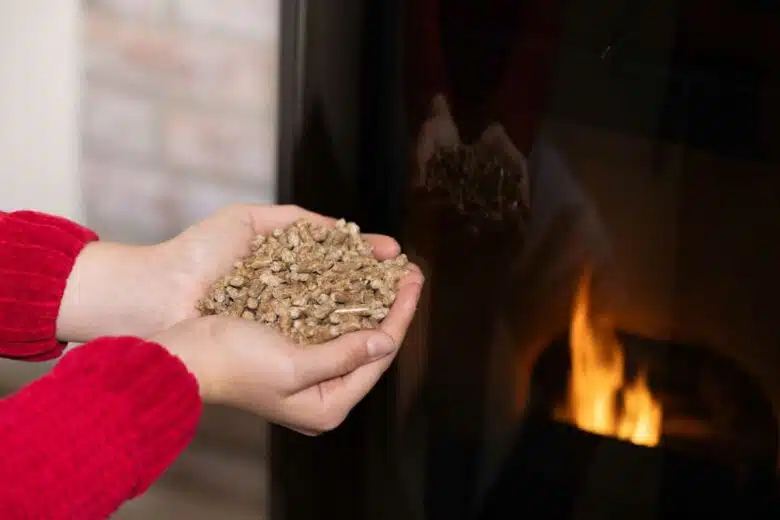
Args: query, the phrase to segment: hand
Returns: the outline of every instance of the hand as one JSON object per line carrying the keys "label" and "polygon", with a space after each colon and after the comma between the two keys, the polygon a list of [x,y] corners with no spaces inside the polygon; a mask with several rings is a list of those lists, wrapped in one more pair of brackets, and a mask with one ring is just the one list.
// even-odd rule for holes
{"label": "hand", "polygon": [[[57,321],[57,337],[65,341],[82,342],[106,335],[132,335],[145,337],[197,315],[195,305],[212,283],[229,270],[236,259],[248,253],[250,241],[255,235],[269,233],[275,228],[284,227],[301,218],[326,225],[334,220],[293,206],[266,206],[238,205],[229,207],[193,226],[169,241],[153,246],[136,246],[98,242],[87,245],[78,257],[67,283]],[[367,235],[380,259],[391,258],[399,253],[399,245],[389,237]]]}
{"label": "hand", "polygon": [[[427,177],[426,170],[426,164],[440,149],[457,146],[462,144],[457,126],[453,118],[448,104],[445,97],[441,94],[437,94],[431,101],[430,116],[423,124],[418,137],[416,151],[417,174],[413,181],[415,186],[423,186]],[[477,141],[492,150],[496,155],[504,158],[507,162],[523,172],[522,179],[523,183],[520,188],[521,203],[524,208],[530,208],[530,193],[528,167],[526,158],[516,147],[501,124],[492,123],[483,132]]]}
{"label": "hand", "polygon": [[391,364],[410,324],[419,298],[422,276],[418,269],[401,280],[397,300],[378,330],[353,332],[321,345],[299,346],[264,325],[236,318],[212,316],[187,320],[150,338],[180,358],[195,376],[204,400],[241,408],[257,414],[270,421],[308,435],[315,435],[336,428],[360,400],[365,396]]}
{"label": "hand", "polygon": [[426,177],[426,165],[430,158],[441,148],[455,147],[461,144],[458,128],[453,119],[446,99],[442,94],[438,94],[431,100],[430,117],[423,124],[420,130],[415,151],[417,168],[416,173],[412,181],[415,187],[425,185]]}

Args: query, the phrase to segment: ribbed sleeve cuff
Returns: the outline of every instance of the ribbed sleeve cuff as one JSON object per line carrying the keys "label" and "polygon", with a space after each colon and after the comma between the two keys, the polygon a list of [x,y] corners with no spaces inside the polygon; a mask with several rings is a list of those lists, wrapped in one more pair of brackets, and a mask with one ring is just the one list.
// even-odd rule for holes
{"label": "ribbed sleeve cuff", "polygon": [[0,356],[35,361],[57,358],[66,345],[56,340],[56,322],[66,283],[78,255],[86,244],[99,238],[95,233],[66,219],[30,211],[23,211],[0,215]]}
{"label": "ribbed sleeve cuff", "polygon": [[[193,437],[202,409],[196,380],[179,360],[157,344],[129,337],[99,339],[71,351],[57,364],[52,372],[3,402],[0,414],[0,439],[3,444],[3,462],[0,466],[0,482],[9,483],[6,473],[32,476],[26,482],[20,478],[3,501],[12,498],[19,511],[37,518],[106,518],[125,501],[143,492],[171,464]],[[37,509],[36,503],[45,504]]]}

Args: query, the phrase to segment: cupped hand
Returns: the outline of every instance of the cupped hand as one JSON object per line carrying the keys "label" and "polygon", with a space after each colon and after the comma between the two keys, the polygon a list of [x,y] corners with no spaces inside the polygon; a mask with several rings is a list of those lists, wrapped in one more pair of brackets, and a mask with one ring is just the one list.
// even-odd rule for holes
{"label": "cupped hand", "polygon": [[[197,379],[203,400],[242,408],[310,436],[336,427],[379,379],[392,362],[415,312],[423,278],[416,268],[401,281],[396,302],[378,330],[351,333],[321,345],[301,347],[262,324],[235,318],[215,316],[199,317],[195,305],[213,282],[230,270],[236,260],[248,253],[252,238],[302,219],[327,225],[335,220],[292,206],[262,206],[240,205],[226,208],[166,242],[152,246],[132,246],[108,243],[89,244],[79,255],[67,283],[57,321],[57,336],[65,341],[87,341],[103,335],[135,335],[156,341],[182,360]],[[400,249],[396,241],[389,237],[366,235],[379,259],[395,257]]]}
{"label": "cupped hand", "polygon": [[[365,396],[391,364],[404,337],[415,312],[423,279],[419,270],[415,269],[401,280],[396,301],[379,329],[349,333],[324,344],[300,346],[264,325],[237,318],[214,316],[186,320],[150,338],[180,358],[197,379],[203,400],[240,408],[253,412],[272,422],[308,435],[315,435],[335,428],[343,421],[355,405]],[[204,261],[204,269],[218,267]],[[285,209],[291,215],[300,213],[295,209]],[[210,230],[203,236],[212,236]],[[276,222],[283,225],[287,220]]]}
{"label": "cupped hand", "polygon": [[[265,234],[303,218],[316,223],[329,224],[335,220],[291,205],[236,205],[225,208],[209,218],[192,226],[171,240],[152,246],[132,246],[121,244],[97,242],[86,246],[77,259],[66,286],[57,322],[57,337],[65,341],[84,342],[104,335],[125,335],[146,336],[197,316],[195,305],[212,283],[227,272],[238,258],[248,253],[251,239],[258,234]],[[387,236],[367,235],[377,257],[383,259],[394,257],[401,251],[396,241]]]}
{"label": "cupped hand", "polygon": [[[249,205],[239,205],[226,208],[212,217],[192,226],[160,248],[164,256],[175,287],[176,300],[170,319],[174,323],[197,315],[192,303],[204,296],[209,286],[216,280],[230,270],[235,261],[249,252],[249,243],[257,234],[269,234],[275,229],[285,227],[300,219],[325,225],[333,225],[336,220],[306,210],[294,205],[257,206]],[[376,256],[381,259],[392,258],[400,253],[400,245],[390,237],[378,235],[366,235],[367,240],[372,244]]]}

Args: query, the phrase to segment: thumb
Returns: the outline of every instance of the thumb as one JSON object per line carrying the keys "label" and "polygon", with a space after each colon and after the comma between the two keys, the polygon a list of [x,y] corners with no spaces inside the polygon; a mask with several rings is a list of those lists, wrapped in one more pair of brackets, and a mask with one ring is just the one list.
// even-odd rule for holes
{"label": "thumb", "polygon": [[324,344],[297,348],[293,358],[293,364],[295,371],[295,391],[299,391],[317,384],[349,374],[359,367],[382,358],[395,352],[398,346],[391,336],[378,330],[348,333]]}

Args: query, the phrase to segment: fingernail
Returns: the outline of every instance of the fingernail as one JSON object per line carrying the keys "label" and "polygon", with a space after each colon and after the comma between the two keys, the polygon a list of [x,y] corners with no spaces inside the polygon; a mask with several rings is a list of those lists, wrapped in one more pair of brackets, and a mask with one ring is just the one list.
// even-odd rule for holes
{"label": "fingernail", "polygon": [[396,350],[396,345],[392,338],[385,334],[376,334],[368,339],[367,346],[368,354],[373,358],[377,358],[385,356],[392,353]]}

